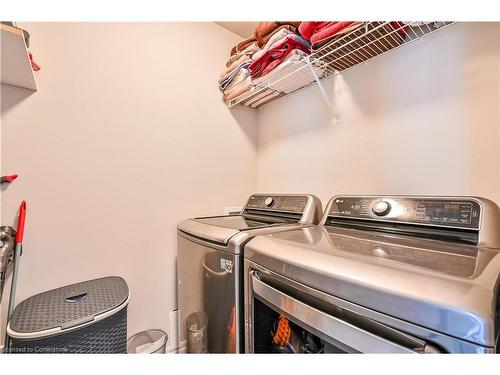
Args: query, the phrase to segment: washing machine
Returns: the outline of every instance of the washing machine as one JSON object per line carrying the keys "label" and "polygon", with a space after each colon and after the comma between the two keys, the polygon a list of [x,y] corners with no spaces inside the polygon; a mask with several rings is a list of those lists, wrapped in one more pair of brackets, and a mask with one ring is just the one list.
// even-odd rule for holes
{"label": "washing machine", "polygon": [[[186,220],[178,224],[178,253],[177,257],[179,325],[179,343],[187,342],[188,351],[216,353],[239,353],[243,351],[244,344],[243,335],[243,279],[241,274],[244,245],[256,235],[279,232],[301,228],[318,223],[322,215],[321,202],[316,196],[305,194],[253,194],[249,198],[240,213],[232,215],[201,217]],[[195,324],[187,323],[187,319],[197,313],[205,317]]]}
{"label": "washing machine", "polygon": [[499,287],[500,265],[500,215],[498,206],[488,199],[472,197],[411,196],[336,196],[328,204],[320,225],[286,232],[257,236],[246,245],[244,266],[245,294],[245,344],[247,353],[494,353],[500,351],[500,310]]}

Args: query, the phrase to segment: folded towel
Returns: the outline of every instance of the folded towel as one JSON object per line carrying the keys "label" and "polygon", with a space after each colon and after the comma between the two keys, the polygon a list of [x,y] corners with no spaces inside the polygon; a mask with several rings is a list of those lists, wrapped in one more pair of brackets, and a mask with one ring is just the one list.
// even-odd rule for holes
{"label": "folded towel", "polygon": [[252,36],[248,38],[239,43],[231,49],[230,55],[231,56],[238,53],[242,51],[253,43],[257,42],[255,36]]}
{"label": "folded towel", "polygon": [[282,78],[286,75],[282,72],[291,73],[295,71],[294,66],[299,62],[305,59],[309,55],[298,49],[293,49],[284,60],[271,71],[266,74],[254,79],[253,82],[254,86],[266,86],[272,84],[275,80]]}
{"label": "folded towel", "polygon": [[252,62],[249,58],[248,60],[244,61],[240,64],[230,71],[225,75],[219,79],[219,85],[227,85],[235,76],[239,71],[240,69],[244,68],[248,68],[249,66]]}
{"label": "folded towel", "polygon": [[264,46],[275,33],[279,32],[284,29],[285,29],[294,33],[298,33],[298,28],[291,25],[281,25],[273,31],[268,34],[262,38],[262,44],[261,44],[258,42],[257,42],[259,47],[259,43],[261,48],[263,46]]}
{"label": "folded towel", "polygon": [[241,65],[247,62],[251,62],[252,60],[249,56],[245,55],[241,55],[241,56],[227,67],[223,69],[223,70],[220,74],[220,79],[231,73],[234,69],[238,69],[242,66]]}
{"label": "folded towel", "polygon": [[252,87],[251,79],[249,76],[248,78],[241,82],[237,84],[227,92],[224,93],[223,100],[227,102],[231,101],[247,93]]}
{"label": "folded towel", "polygon": [[348,21],[346,22],[333,22],[327,23],[320,28],[316,29],[310,39],[311,43],[313,44],[320,41],[337,34],[343,29],[353,24],[353,21]]}
{"label": "folded towel", "polygon": [[259,78],[252,80],[253,86],[252,93],[245,93],[245,97],[241,99],[245,106],[256,108],[273,100],[277,97],[290,93],[307,85],[315,80],[314,75],[311,70],[313,70],[318,77],[322,77],[326,69],[326,65],[320,61],[310,62],[309,56],[300,50],[293,50],[285,60],[269,73]]}
{"label": "folded towel", "polygon": [[353,21],[343,21],[339,22],[302,22],[299,26],[299,31],[302,36],[313,44],[328,37],[330,37],[338,33],[338,32],[354,23]]}
{"label": "folded towel", "polygon": [[226,67],[230,67],[231,64],[237,60],[243,55],[245,55],[251,58],[255,52],[259,51],[260,49],[257,45],[256,41],[247,47],[243,50],[231,56],[228,60],[226,64]]}
{"label": "folded towel", "polygon": [[219,85],[220,89],[226,93],[228,89],[229,90],[230,90],[236,85],[250,76],[250,72],[247,65],[247,67],[246,68],[242,68],[238,69],[237,73],[229,80],[225,81],[224,83]]}
{"label": "folded towel", "polygon": [[290,34],[288,34],[282,41],[271,49],[266,51],[263,55],[254,61],[252,63],[249,67],[252,78],[258,78],[268,73],[287,58],[292,51],[297,49],[302,51],[307,54],[310,54],[309,48],[298,39]]}
{"label": "folded towel", "polygon": [[318,78],[322,76],[326,70],[326,66],[319,61],[316,63],[310,63],[309,59],[307,54],[300,50],[293,50],[287,57],[286,59],[267,74],[253,80],[253,83],[256,88],[267,86],[274,90],[284,93],[290,93],[316,80],[311,70],[313,69]]}
{"label": "folded towel", "polygon": [[325,24],[327,24],[330,22],[309,22],[303,21],[305,22],[301,22],[298,28],[299,33],[305,38],[305,39],[310,40],[311,37],[316,29],[321,27]]}
{"label": "folded towel", "polygon": [[335,28],[325,28],[316,33],[312,35],[311,39],[312,49],[316,50],[333,40],[337,40],[348,34],[364,24],[362,22],[352,22],[347,26],[345,26],[339,29],[339,27]]}
{"label": "folded towel", "polygon": [[300,22],[278,21],[263,21],[265,22],[260,22],[257,26],[255,30],[254,36],[258,43],[258,46],[261,47],[266,43],[264,40],[265,37],[281,26],[289,25],[295,27],[295,28],[299,26]]}
{"label": "folded towel", "polygon": [[279,43],[283,42],[286,37],[291,36],[296,34],[287,29],[279,29],[281,30],[277,32],[272,35],[269,39],[267,43],[258,51],[254,54],[252,58],[254,61],[259,59],[260,58],[269,50],[276,47]]}
{"label": "folded towel", "polygon": [[225,95],[228,95],[235,92],[236,91],[240,90],[242,87],[249,83],[252,83],[252,80],[251,80],[248,75],[246,78],[234,84],[230,87],[228,86],[224,92]]}

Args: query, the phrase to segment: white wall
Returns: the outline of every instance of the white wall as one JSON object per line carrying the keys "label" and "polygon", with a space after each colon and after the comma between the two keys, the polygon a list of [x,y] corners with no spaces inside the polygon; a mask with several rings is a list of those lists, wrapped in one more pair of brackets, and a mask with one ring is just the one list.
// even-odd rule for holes
{"label": "white wall", "polygon": [[[500,87],[500,28],[498,23],[456,24],[367,64],[352,69],[325,83],[334,111],[330,112],[323,102],[317,87],[312,87],[263,107],[258,116],[258,190],[263,191],[301,191],[316,193],[325,204],[335,193],[394,194],[476,195],[491,198],[500,204],[499,165]],[[340,121],[339,125],[332,124],[335,117]]]}
{"label": "white wall", "polygon": [[[27,90],[3,86],[1,91],[2,173],[19,173],[19,179],[8,187],[2,186],[2,225],[14,223],[19,202],[25,198],[29,204],[25,243],[19,277],[18,302],[32,294],[67,284],[106,275],[121,275],[127,279],[132,297],[129,307],[129,333],[155,326],[169,331],[168,311],[175,309],[175,288],[176,222],[195,215],[223,212],[224,206],[239,206],[256,187],[256,113],[243,107],[230,112],[222,102],[217,86],[217,78],[232,46],[242,38],[212,23],[97,24],[93,23],[24,23],[19,25],[31,32],[32,51],[43,69],[37,74],[39,91],[31,95]],[[5,322],[6,298],[2,304],[2,328]]]}

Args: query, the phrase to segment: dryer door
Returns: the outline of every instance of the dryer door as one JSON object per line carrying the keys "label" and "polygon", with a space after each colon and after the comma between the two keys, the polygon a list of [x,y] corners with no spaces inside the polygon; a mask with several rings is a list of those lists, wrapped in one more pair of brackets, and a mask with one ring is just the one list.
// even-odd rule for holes
{"label": "dryer door", "polygon": [[260,275],[258,271],[251,269],[249,279],[251,284],[252,294],[250,305],[251,315],[250,331],[253,353],[347,353],[351,352],[372,353],[435,353],[439,352],[436,348],[419,339],[372,320],[342,309],[336,306],[332,306],[303,294],[280,290],[279,283],[275,283],[270,280],[268,275]]}

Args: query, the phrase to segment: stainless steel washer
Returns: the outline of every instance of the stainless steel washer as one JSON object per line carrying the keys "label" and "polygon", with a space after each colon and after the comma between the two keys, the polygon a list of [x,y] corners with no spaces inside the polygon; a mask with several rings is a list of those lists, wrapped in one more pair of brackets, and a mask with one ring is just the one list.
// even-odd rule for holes
{"label": "stainless steel washer", "polygon": [[[313,349],[328,352],[422,353],[448,352],[453,353],[488,353],[500,351],[500,301],[498,292],[500,269],[500,214],[497,205],[487,199],[467,197],[360,196],[336,196],[329,202],[320,225],[287,232],[254,237],[245,247],[245,297],[246,351],[260,353],[306,351]],[[282,345],[283,327],[277,341],[270,332],[275,332],[281,315],[286,319],[296,343]]]}
{"label": "stainless steel washer", "polygon": [[242,293],[243,281],[241,273],[244,245],[256,235],[296,229],[318,223],[321,216],[321,201],[313,195],[281,194],[252,194],[246,203],[241,213],[234,215],[204,217],[186,220],[178,224],[178,306],[180,311],[179,336],[181,344],[186,338],[186,319],[191,313],[204,312],[208,318],[208,351],[212,353],[241,353],[244,345],[243,336],[243,326]]}

